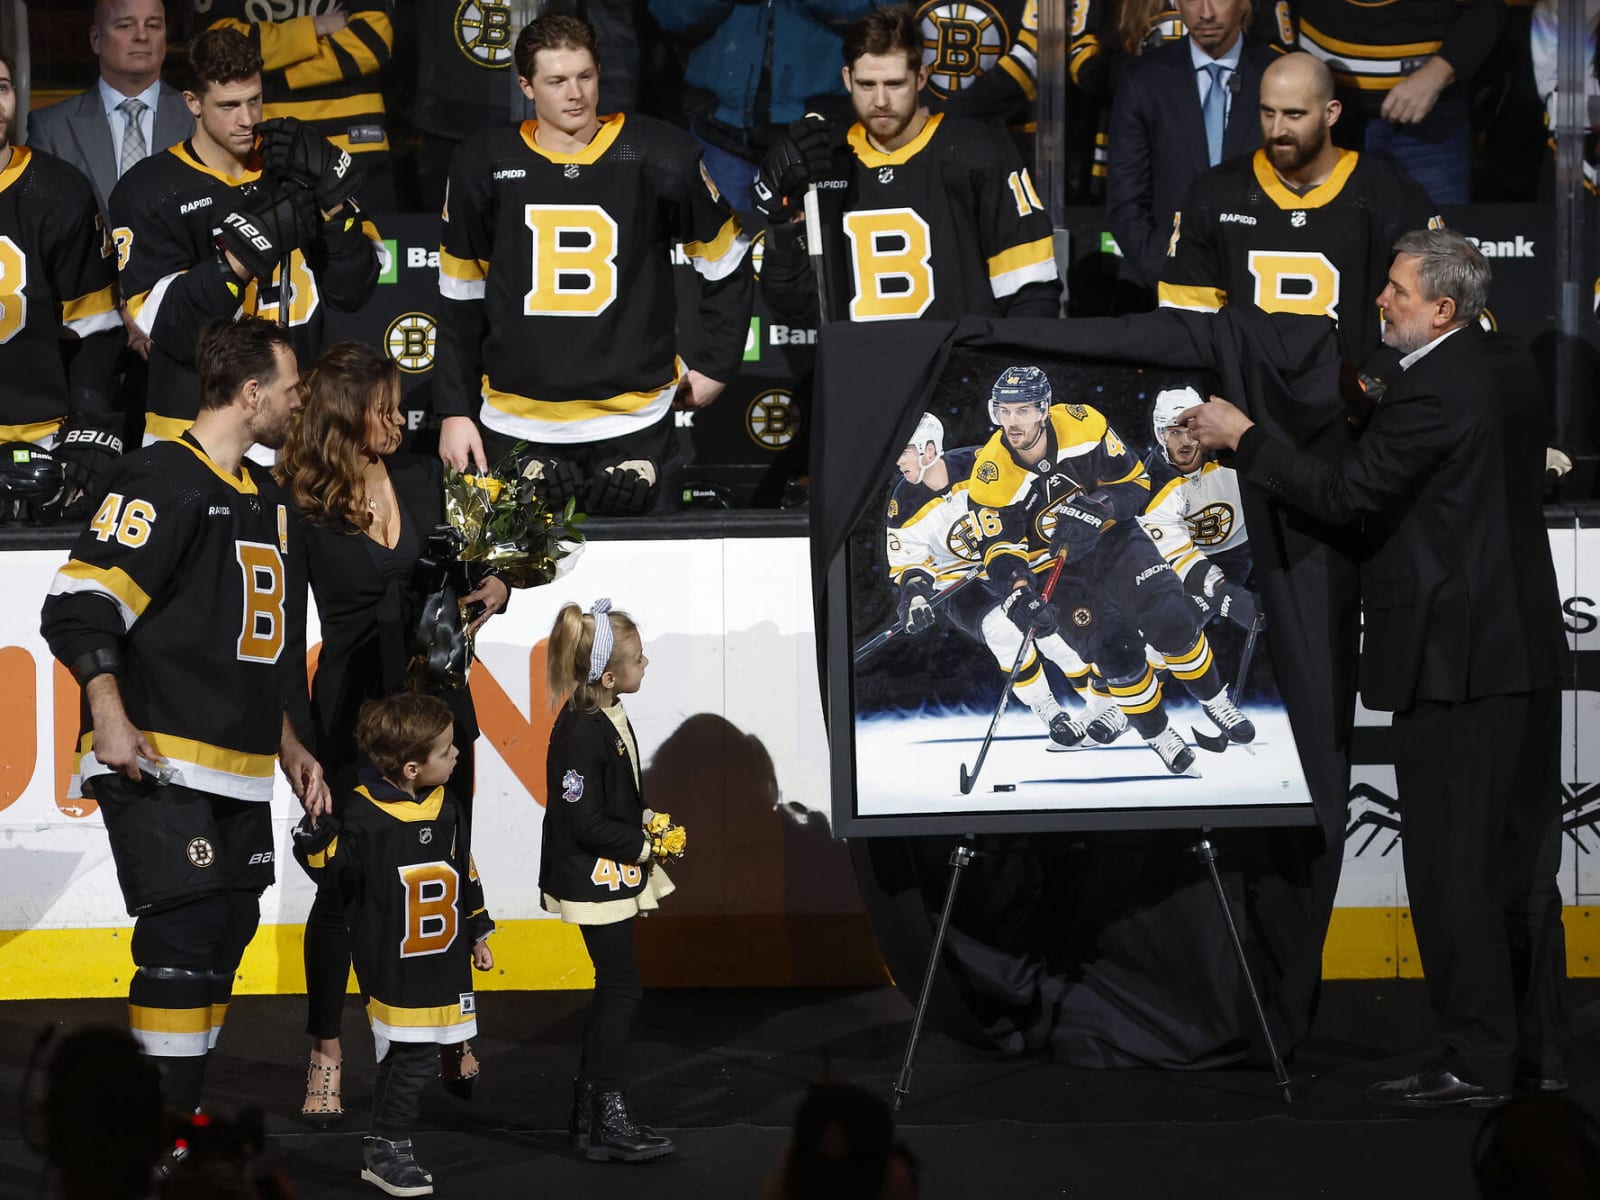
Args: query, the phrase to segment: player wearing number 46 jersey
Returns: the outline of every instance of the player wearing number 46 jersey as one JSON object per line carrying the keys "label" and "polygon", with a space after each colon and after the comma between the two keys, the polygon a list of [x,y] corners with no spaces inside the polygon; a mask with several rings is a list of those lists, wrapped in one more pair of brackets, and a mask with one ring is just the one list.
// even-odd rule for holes
{"label": "player wearing number 46 jersey", "polygon": [[830,260],[838,250],[843,297],[830,296],[830,318],[869,321],[925,318],[954,320],[967,315],[1058,317],[1061,288],[1053,253],[1051,225],[1026,170],[1008,140],[988,125],[952,116],[932,115],[918,101],[931,69],[921,61],[924,37],[909,8],[889,8],[874,13],[853,24],[845,37],[843,79],[859,121],[846,133],[847,154],[819,120],[801,122],[768,154],[754,187],[754,202],[771,223],[760,285],[774,312],[799,323],[815,319],[817,306],[799,215],[799,198],[813,182],[824,199],[824,240]]}
{"label": "player wearing number 46 jersey", "polygon": [[1318,60],[1303,52],[1286,55],[1268,67],[1261,80],[1262,150],[1224,162],[1194,180],[1175,219],[1158,290],[1161,306],[1213,312],[1228,303],[1253,303],[1262,310],[1332,317],[1337,323],[1347,356],[1361,366],[1380,348],[1381,317],[1375,300],[1385,281],[1394,243],[1405,232],[1441,223],[1420,186],[1386,161],[1334,146],[1330,134],[1341,113],[1330,72]]}
{"label": "player wearing number 46 jersey", "polygon": [[169,1103],[184,1111],[198,1106],[206,1057],[220,1030],[237,964],[257,925],[259,895],[274,879],[271,811],[275,754],[307,804],[326,804],[320,769],[293,733],[285,711],[290,695],[304,692],[304,612],[285,592],[286,558],[297,551],[286,502],[266,473],[243,463],[251,444],[280,445],[299,402],[299,374],[288,336],[268,322],[250,319],[208,327],[195,350],[205,406],[186,435],[119,460],[98,510],[57,575],[42,610],[42,631],[53,652],[84,689],[83,722],[71,795],[88,794],[101,808],[128,913],[137,917],[130,946],[137,968],[128,987],[134,1037],[162,1069]]}
{"label": "player wearing number 46 jersey", "polygon": [[[695,408],[711,403],[737,367],[747,337],[752,280],[745,235],[699,161],[698,147],[679,129],[636,115],[597,116],[598,61],[592,28],[575,18],[553,14],[532,22],[518,38],[516,53],[521,85],[539,119],[484,132],[461,147],[451,165],[440,252],[441,342],[435,373],[435,408],[443,417],[441,456],[458,468],[498,457],[518,441],[529,443],[546,498],[559,502],[572,494],[591,511],[638,512],[650,505],[673,449],[673,401]],[[700,334],[678,354],[672,256],[678,242],[698,275]]]}

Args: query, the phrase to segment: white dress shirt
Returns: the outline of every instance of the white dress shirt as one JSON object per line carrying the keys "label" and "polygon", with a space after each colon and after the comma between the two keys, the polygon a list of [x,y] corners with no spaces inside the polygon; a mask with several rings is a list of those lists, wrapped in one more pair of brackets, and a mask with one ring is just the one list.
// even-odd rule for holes
{"label": "white dress shirt", "polygon": [[1408,369],[1418,361],[1429,353],[1450,336],[1466,326],[1461,325],[1448,330],[1417,349],[1407,354],[1400,359],[1399,365],[1402,370]]}
{"label": "white dress shirt", "polygon": [[[1242,30],[1229,51],[1215,59],[1206,54],[1191,38],[1189,43],[1198,96],[1203,109],[1208,92],[1212,85],[1211,74],[1205,68],[1214,63],[1221,65],[1223,70],[1218,86],[1227,87],[1228,82],[1237,72],[1241,60],[1244,37]],[[1224,126],[1231,113],[1232,94],[1224,94]]]}

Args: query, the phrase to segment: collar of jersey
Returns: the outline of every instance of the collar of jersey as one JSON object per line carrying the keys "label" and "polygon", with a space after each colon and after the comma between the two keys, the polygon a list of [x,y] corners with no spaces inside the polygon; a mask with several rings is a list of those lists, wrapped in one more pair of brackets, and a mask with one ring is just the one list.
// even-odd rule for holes
{"label": "collar of jersey", "polygon": [[520,127],[521,137],[530,150],[554,163],[587,165],[595,162],[613,144],[623,128],[625,116],[622,112],[602,117],[599,130],[589,144],[575,154],[565,154],[549,150],[539,145],[535,139],[535,131],[538,125],[537,120],[524,121]]}
{"label": "collar of jersey", "polygon": [[906,163],[926,146],[941,123],[943,114],[930,114],[922,130],[912,140],[893,152],[885,153],[873,147],[868,139],[864,126],[859,123],[852,126],[847,135],[848,142],[859,161],[867,167],[876,167],[898,165]]}
{"label": "collar of jersey", "polygon": [[1256,150],[1252,160],[1252,167],[1257,180],[1269,198],[1282,210],[1310,209],[1321,207],[1336,199],[1359,161],[1359,152],[1341,148],[1339,161],[1327,179],[1303,195],[1297,195],[1281,181],[1268,159],[1264,149]]}
{"label": "collar of jersey", "polygon": [[231,187],[235,187],[259,179],[261,174],[259,166],[248,168],[236,178],[227,175],[207,165],[194,150],[191,139],[174,145],[170,148],[170,152],[193,169],[211,177]]}
{"label": "collar of jersey", "polygon": [[436,786],[422,798],[414,798],[391,783],[375,770],[364,769],[360,772],[361,784],[354,790],[389,816],[404,822],[422,822],[436,820],[441,812],[445,791],[443,786]]}
{"label": "collar of jersey", "polygon": [[31,158],[31,150],[24,146],[13,146],[11,161],[4,170],[0,172],[0,192],[3,192],[16,182],[28,164]]}
{"label": "collar of jersey", "polygon": [[245,463],[241,461],[241,477],[235,477],[222,470],[209,456],[195,438],[186,430],[175,442],[192,453],[220,479],[241,494],[251,495],[258,494],[258,490]]}

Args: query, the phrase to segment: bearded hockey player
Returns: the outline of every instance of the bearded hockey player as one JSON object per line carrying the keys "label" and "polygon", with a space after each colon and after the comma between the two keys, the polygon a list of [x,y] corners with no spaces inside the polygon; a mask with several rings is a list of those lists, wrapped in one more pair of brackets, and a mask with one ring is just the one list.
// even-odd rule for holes
{"label": "bearded hockey player", "polygon": [[[1010,671],[1022,646],[1023,632],[1002,612],[1002,595],[981,573],[982,536],[967,499],[971,472],[978,447],[963,447],[944,452],[942,423],[931,413],[924,414],[897,462],[901,476],[888,501],[886,532],[890,580],[897,589],[897,617],[907,635],[930,630],[941,618],[988,647],[1002,671]],[[1018,669],[1011,691],[1034,711],[1059,746],[1078,746],[1088,734],[1095,742],[1110,742],[1126,728],[1126,718],[1109,698],[1090,693],[1089,668],[1057,632],[1036,637],[1033,649]],[[1090,707],[1078,718],[1062,709],[1043,670],[1040,652],[1058,666]]]}
{"label": "bearded hockey player", "polygon": [[1259,610],[1254,593],[1246,585],[1252,566],[1248,536],[1236,473],[1212,459],[1175,421],[1180,413],[1204,401],[1192,386],[1159,392],[1152,410],[1152,425],[1160,460],[1153,468],[1153,497],[1139,521],[1207,620],[1225,617],[1248,630]]}
{"label": "bearded hockey player", "polygon": [[[1000,427],[976,458],[969,495],[980,531],[994,530],[984,541],[984,566],[991,579],[1011,589],[1001,606],[1018,628],[1045,635],[1060,626],[1069,645],[1106,680],[1111,696],[1172,773],[1183,774],[1194,762],[1194,753],[1168,721],[1161,685],[1143,651],[1147,642],[1230,740],[1245,743],[1255,739],[1254,725],[1231,703],[1192,604],[1136,518],[1148,504],[1150,480],[1144,466],[1096,409],[1082,404],[1054,404],[1050,380],[1038,366],[1015,366],[1002,371],[991,392],[990,417]],[[1035,564],[1044,553],[1066,561],[1055,593],[1047,603],[1034,586]]]}
{"label": "bearded hockey player", "polygon": [[[537,120],[486,130],[459,150],[451,165],[440,255],[441,330],[434,408],[442,416],[440,457],[458,469],[495,462],[524,442],[530,460],[524,473],[540,480],[543,497],[557,504],[572,496],[592,512],[643,513],[672,491],[660,485],[675,456],[673,405],[699,409],[713,402],[739,365],[748,331],[753,278],[742,227],[705,172],[695,143],[674,126],[632,114],[598,115],[599,69],[594,29],[575,17],[548,14],[530,23],[516,41],[520,86],[535,106]],[[698,334],[679,351],[671,254],[679,242],[699,281]]]}

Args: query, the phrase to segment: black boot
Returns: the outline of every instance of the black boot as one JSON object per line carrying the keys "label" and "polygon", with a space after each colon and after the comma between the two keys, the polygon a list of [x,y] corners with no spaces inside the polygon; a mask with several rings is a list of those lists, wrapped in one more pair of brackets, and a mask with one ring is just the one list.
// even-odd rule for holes
{"label": "black boot", "polygon": [[624,1094],[619,1091],[597,1092],[592,1095],[590,1110],[590,1137],[586,1157],[593,1161],[618,1160],[628,1162],[641,1162],[674,1153],[676,1147],[668,1138],[638,1125],[631,1115]]}
{"label": "black boot", "polygon": [[579,1149],[587,1149],[590,1143],[590,1113],[594,1091],[593,1081],[575,1077],[573,1081],[573,1101],[568,1123],[569,1137],[573,1146]]}

